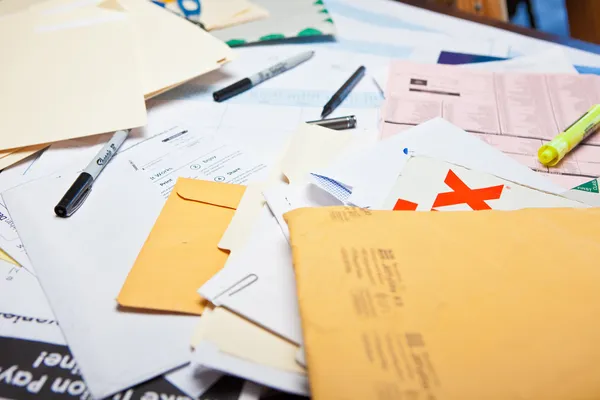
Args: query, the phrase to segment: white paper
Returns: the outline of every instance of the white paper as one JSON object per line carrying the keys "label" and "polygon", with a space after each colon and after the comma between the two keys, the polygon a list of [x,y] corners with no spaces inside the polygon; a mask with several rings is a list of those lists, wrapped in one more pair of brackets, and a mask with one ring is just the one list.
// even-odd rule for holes
{"label": "white paper", "polygon": [[75,179],[76,172],[37,180],[4,193],[4,197],[32,263],[38,267],[38,277],[72,352],[78,361],[83,375],[93,396],[101,398],[183,365],[189,361],[188,338],[198,317],[142,313],[119,309],[115,299],[164,202],[151,183],[132,168],[127,159],[118,154],[105,169],[85,203],[72,217],[66,219],[56,218],[51,210]]}
{"label": "white paper", "polygon": [[570,73],[577,74],[577,71],[566,55],[563,49],[559,48],[551,48],[551,49],[535,54],[516,57],[512,59],[501,61],[496,61],[461,65],[461,67],[466,68],[485,70],[496,72],[507,72],[511,71],[520,72],[553,73]]}
{"label": "white paper", "polygon": [[280,184],[264,190],[263,195],[267,203],[269,208],[279,224],[285,237],[289,242],[289,230],[283,218],[284,214],[295,209],[305,207],[314,207],[335,206],[344,205],[341,201],[326,191],[314,184],[310,183],[309,184],[291,185]]}
{"label": "white paper", "polygon": [[206,180],[225,183],[243,184],[264,179],[268,170],[265,164],[255,161],[255,157],[241,147],[184,122],[180,124],[172,126],[138,146],[133,147],[128,151],[123,153],[133,168],[142,172],[155,186],[166,200],[179,177]]}
{"label": "white paper", "polygon": [[224,375],[220,372],[203,367],[194,362],[187,365],[165,375],[165,378],[171,383],[193,399],[198,399],[214,384]]}
{"label": "white paper", "polygon": [[[23,267],[31,273],[35,274],[34,270],[27,255],[19,237],[8,209],[0,197],[0,246],[3,250]],[[32,179],[35,174],[31,173],[36,162],[37,162],[39,155],[36,155],[3,171],[0,174],[0,193],[4,191],[17,186]]]}
{"label": "white paper", "polygon": [[600,66],[600,56],[595,54],[519,34],[493,27],[404,4],[385,0],[327,0],[328,11],[333,15],[334,20],[342,16],[358,21],[386,27],[444,34],[457,40],[469,40],[476,38],[509,46],[509,57],[539,52],[552,48],[560,48],[564,50],[572,63],[577,65]]}
{"label": "white paper", "polygon": [[[5,337],[49,343],[66,347],[66,343],[58,323],[51,310],[47,300],[36,278],[25,269],[0,261],[0,338]],[[188,365],[163,375],[166,379],[183,392],[195,399],[202,395],[223,374],[195,365]],[[41,396],[43,387],[52,387],[56,381],[58,387],[62,387],[62,382],[59,378],[54,381],[50,380],[45,381],[37,391]],[[73,383],[80,379],[79,368],[75,362],[73,368]],[[34,362],[31,366],[34,376],[43,380],[43,376],[38,376],[34,370],[40,366]],[[73,365],[70,358],[63,362],[63,365]],[[2,396],[1,385],[10,383],[3,381],[0,385],[0,396]],[[4,370],[8,366],[0,364],[0,370]],[[125,396],[133,389],[129,389],[121,395]],[[191,400],[179,396],[177,400]],[[118,400],[125,397],[113,397],[112,400]],[[86,388],[83,393],[88,393]],[[143,393],[149,393],[146,389]],[[39,356],[36,361],[40,360]]]}
{"label": "white paper", "polygon": [[507,180],[542,191],[557,194],[563,193],[564,189],[537,173],[471,134],[440,118],[436,118],[382,141],[361,153],[340,157],[339,161],[322,171],[315,171],[319,174],[349,185],[353,189],[348,201],[357,205],[374,209],[380,209],[408,158],[405,153],[426,156],[494,175]]}
{"label": "white paper", "polygon": [[302,338],[296,293],[295,278],[292,265],[291,249],[276,220],[266,205],[265,205],[248,241],[243,248],[231,253],[223,269],[200,288],[198,293],[218,306],[223,306],[272,331],[295,343],[300,343]]}

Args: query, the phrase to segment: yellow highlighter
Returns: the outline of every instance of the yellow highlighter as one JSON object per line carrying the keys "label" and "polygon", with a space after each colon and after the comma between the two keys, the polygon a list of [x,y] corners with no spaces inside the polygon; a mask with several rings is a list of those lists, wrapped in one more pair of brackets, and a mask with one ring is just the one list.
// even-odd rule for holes
{"label": "yellow highlighter", "polygon": [[569,152],[592,133],[596,131],[600,125],[600,105],[594,105],[582,116],[551,141],[541,147],[538,151],[538,158],[540,162],[546,166],[554,166]]}

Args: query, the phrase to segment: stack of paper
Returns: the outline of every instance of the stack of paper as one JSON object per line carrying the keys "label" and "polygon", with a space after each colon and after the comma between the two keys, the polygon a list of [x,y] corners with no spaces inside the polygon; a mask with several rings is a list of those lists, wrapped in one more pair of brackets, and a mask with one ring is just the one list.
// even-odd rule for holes
{"label": "stack of paper", "polygon": [[[598,333],[594,259],[599,235],[593,223],[599,193],[595,135],[577,148],[558,169],[541,168],[533,159],[536,149],[595,101],[597,76],[576,74],[571,57],[584,55],[545,45],[547,52],[478,67],[435,66],[415,62],[437,62],[443,49],[507,57],[518,47],[510,36],[483,33],[464,40],[444,31],[455,23],[439,21],[440,30],[431,30],[430,16],[403,5],[373,0],[286,1],[172,1],[154,5],[148,0],[50,0],[17,4],[13,0],[0,0],[0,47],[8,56],[6,74],[0,77],[0,106],[9,111],[0,124],[0,169],[26,156],[0,176],[0,278],[0,397],[18,399],[66,394],[84,399],[257,399],[274,391],[322,399],[455,398],[459,399],[600,398],[595,372],[600,358],[592,343]],[[115,129],[134,128],[98,178],[79,209],[70,218],[59,218],[51,211]],[[317,119],[326,101],[361,64],[381,83],[376,70],[390,71],[382,96],[371,77],[362,80],[331,116],[355,116],[359,128],[336,131],[303,122]],[[311,60],[223,102],[213,102],[212,93],[308,50],[316,51]],[[240,47],[238,61],[219,70],[233,55],[231,49],[199,28],[199,23],[232,45],[292,37],[332,35],[334,20],[339,21],[337,42]],[[188,21],[170,11],[182,10]]]}
{"label": "stack of paper", "polygon": [[69,0],[51,0],[3,17],[0,26],[0,48],[6,61],[4,71],[0,78],[0,107],[6,112],[0,123],[0,149],[7,149],[0,161],[0,166],[5,167],[23,159],[52,142],[142,126],[146,124],[146,110],[144,100],[217,68],[232,58],[232,52],[226,45],[189,23],[145,0],[128,0],[80,3]]}

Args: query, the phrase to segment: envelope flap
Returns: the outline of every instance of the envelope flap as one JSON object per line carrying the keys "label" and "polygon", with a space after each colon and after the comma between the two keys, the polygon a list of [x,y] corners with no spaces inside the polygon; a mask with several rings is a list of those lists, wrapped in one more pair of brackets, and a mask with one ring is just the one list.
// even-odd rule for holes
{"label": "envelope flap", "polygon": [[174,189],[182,199],[200,202],[229,208],[236,209],[244,192],[246,187],[241,185],[221,183],[202,180],[179,178]]}

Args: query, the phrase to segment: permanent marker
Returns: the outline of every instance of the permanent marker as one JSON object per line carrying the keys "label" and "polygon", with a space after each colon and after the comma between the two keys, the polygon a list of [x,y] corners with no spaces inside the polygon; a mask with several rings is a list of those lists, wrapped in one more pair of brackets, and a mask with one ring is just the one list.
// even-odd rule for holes
{"label": "permanent marker", "polygon": [[91,191],[94,182],[98,176],[116,153],[129,134],[130,130],[121,130],[115,132],[111,139],[105,145],[88,165],[81,173],[56,206],[54,210],[58,217],[66,218],[71,216],[83,203]]}
{"label": "permanent marker", "polygon": [[326,104],[323,109],[321,116],[321,118],[325,118],[335,110],[338,106],[348,95],[353,89],[360,81],[364,75],[366,70],[364,66],[360,66],[352,75],[338,90]]}
{"label": "permanent marker", "polygon": [[213,99],[218,102],[223,101],[244,92],[257,85],[295,67],[308,60],[314,55],[314,51],[309,51],[297,55],[287,60],[274,65],[271,67],[249,77],[243,79],[233,84],[213,93]]}

